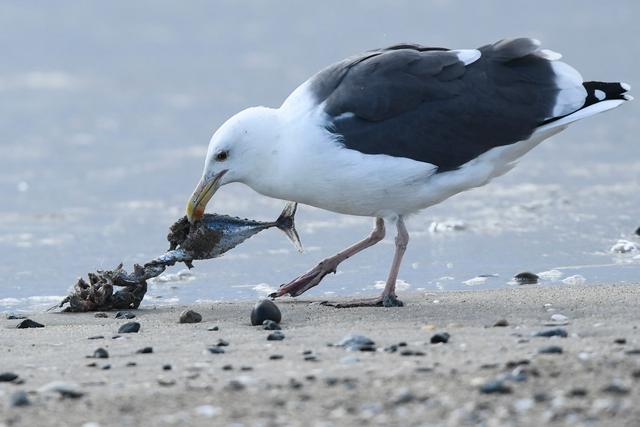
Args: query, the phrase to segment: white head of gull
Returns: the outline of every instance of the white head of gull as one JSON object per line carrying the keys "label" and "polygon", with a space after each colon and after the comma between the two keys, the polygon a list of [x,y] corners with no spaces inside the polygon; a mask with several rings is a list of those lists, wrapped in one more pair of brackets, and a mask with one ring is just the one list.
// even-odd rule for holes
{"label": "white head of gull", "polygon": [[385,220],[395,224],[397,232],[394,258],[382,296],[336,306],[366,305],[401,306],[395,291],[397,275],[409,238],[403,218],[407,215],[436,204],[460,192],[483,185],[513,168],[520,157],[544,140],[563,130],[573,122],[616,107],[631,98],[627,84],[583,80],[579,72],[560,60],[560,54],[542,48],[536,39],[520,38],[504,40],[475,49],[453,50],[409,44],[393,46],[356,55],[325,68],[300,86],[276,109],[261,107],[249,108],[232,117],[216,131],[210,142],[202,178],[187,205],[187,216],[191,222],[202,216],[207,203],[220,186],[239,181],[265,196],[307,204],[339,213],[375,217],[375,226],[369,237],[322,261],[316,267],[281,287],[272,296],[297,296],[315,286],[344,260],[382,240],[385,234]]}

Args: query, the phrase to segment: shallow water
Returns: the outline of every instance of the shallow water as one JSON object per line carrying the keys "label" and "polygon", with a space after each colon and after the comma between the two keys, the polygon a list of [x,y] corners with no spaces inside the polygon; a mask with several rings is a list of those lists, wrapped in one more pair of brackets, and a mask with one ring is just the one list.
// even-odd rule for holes
{"label": "shallow water", "polygon": [[[200,174],[209,134],[230,115],[253,104],[277,106],[292,89],[323,66],[358,51],[405,41],[453,47],[474,47],[507,36],[530,34],[560,53],[588,79],[621,80],[637,85],[640,51],[634,19],[640,8],[635,1],[617,2],[614,6],[594,1],[553,5],[553,10],[531,3],[430,1],[426,2],[321,2],[302,6],[297,2],[194,2],[187,9],[172,2],[4,2],[0,16],[0,149],[0,311],[46,306],[65,293],[78,276],[94,269],[146,261],[166,250],[166,228],[179,216]],[[633,233],[640,224],[640,152],[637,101],[579,124],[529,153],[514,171],[481,189],[461,194],[408,220],[411,240],[400,276],[405,289],[479,289],[505,287],[516,272],[560,270],[561,274],[545,282],[562,287],[562,279],[579,274],[588,283],[638,281],[640,266],[638,252],[616,254],[609,251],[618,239],[640,242]],[[296,220],[307,253],[298,255],[278,230],[267,230],[219,259],[197,263],[190,276],[172,268],[170,276],[152,285],[147,303],[253,298],[303,272],[320,259],[367,235],[372,221],[302,207]],[[385,279],[393,250],[392,234],[385,241],[349,261],[308,294],[325,297],[377,292],[375,283]],[[284,203],[264,198],[236,184],[217,193],[210,210],[265,220],[275,218]]]}

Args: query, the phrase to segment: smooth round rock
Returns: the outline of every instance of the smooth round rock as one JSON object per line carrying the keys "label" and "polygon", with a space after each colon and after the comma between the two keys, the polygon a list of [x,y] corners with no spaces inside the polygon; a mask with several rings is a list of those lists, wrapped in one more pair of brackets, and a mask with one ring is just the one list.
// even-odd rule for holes
{"label": "smooth round rock", "polygon": [[519,273],[514,276],[514,280],[519,284],[523,285],[530,284],[534,284],[538,283],[539,277],[539,276],[533,273],[529,272],[522,272],[520,273]]}
{"label": "smooth round rock", "polygon": [[282,317],[279,308],[270,300],[265,299],[257,303],[253,308],[251,312],[251,323],[253,326],[262,325],[265,320],[270,320],[275,322],[280,323]]}
{"label": "smooth round rock", "polygon": [[202,315],[192,310],[187,310],[182,312],[179,318],[179,323],[198,323],[202,321]]}
{"label": "smooth round rock", "polygon": [[124,324],[118,329],[118,333],[135,333],[139,332],[141,324],[137,322],[129,322]]}
{"label": "smooth round rock", "polygon": [[432,344],[443,343],[447,343],[449,340],[450,336],[451,335],[446,332],[443,332],[435,334],[431,337],[430,341]]}
{"label": "smooth round rock", "polygon": [[95,358],[101,358],[99,359],[105,358],[109,358],[109,355],[107,351],[103,348],[99,348],[95,350],[92,357]]}

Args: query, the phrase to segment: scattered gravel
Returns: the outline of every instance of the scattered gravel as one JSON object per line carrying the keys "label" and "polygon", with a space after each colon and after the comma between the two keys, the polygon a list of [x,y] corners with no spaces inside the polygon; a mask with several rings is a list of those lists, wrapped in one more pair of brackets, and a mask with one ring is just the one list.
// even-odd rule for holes
{"label": "scattered gravel", "polygon": [[179,319],[179,323],[187,324],[194,323],[198,323],[202,321],[202,315],[192,310],[184,310],[180,315]]}

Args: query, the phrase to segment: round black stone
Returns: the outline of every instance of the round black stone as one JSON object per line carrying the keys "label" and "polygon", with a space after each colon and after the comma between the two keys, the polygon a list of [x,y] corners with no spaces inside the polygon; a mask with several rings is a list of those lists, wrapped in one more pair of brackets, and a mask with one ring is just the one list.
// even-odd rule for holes
{"label": "round black stone", "polygon": [[103,348],[99,348],[95,350],[92,357],[95,358],[101,358],[99,359],[105,358],[109,358],[109,355],[107,351]]}
{"label": "round black stone", "polygon": [[124,324],[118,329],[118,333],[135,333],[139,332],[141,324],[137,322],[129,322]]}
{"label": "round black stone", "polygon": [[251,323],[253,326],[262,325],[265,320],[270,320],[275,322],[280,323],[282,317],[279,308],[270,300],[265,299],[257,303],[253,308],[251,312]]}

